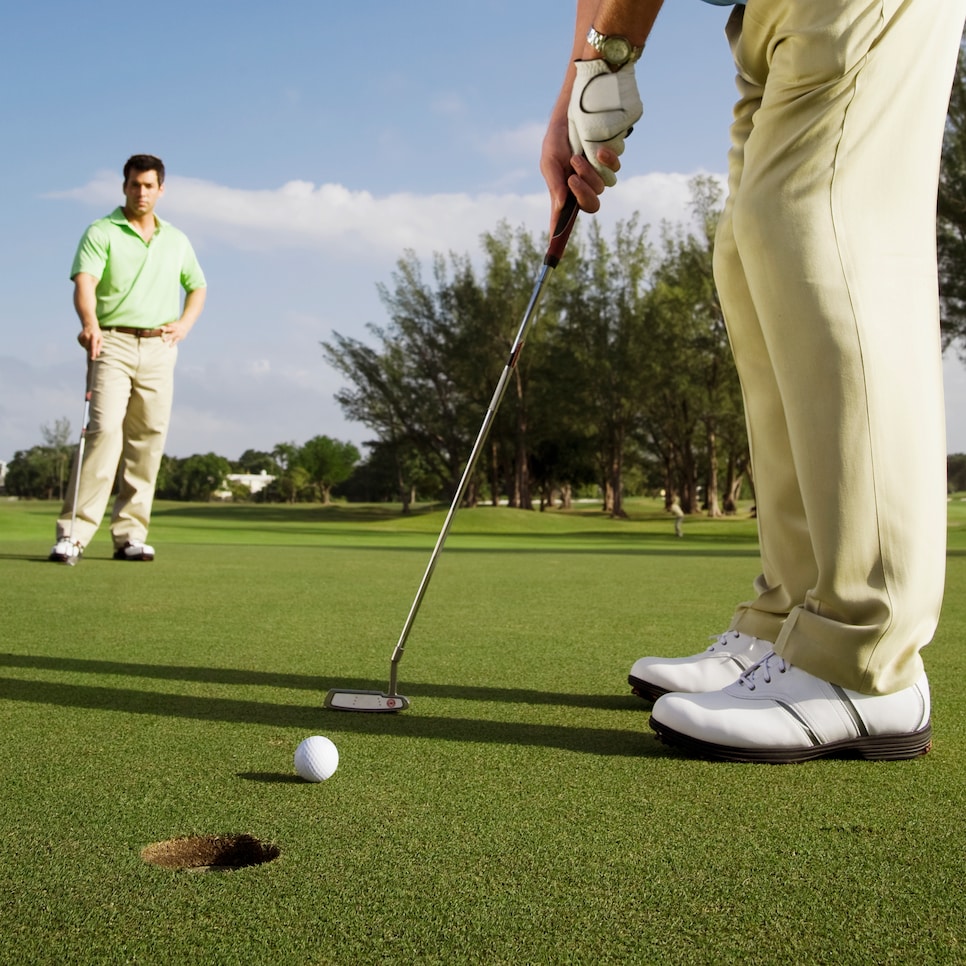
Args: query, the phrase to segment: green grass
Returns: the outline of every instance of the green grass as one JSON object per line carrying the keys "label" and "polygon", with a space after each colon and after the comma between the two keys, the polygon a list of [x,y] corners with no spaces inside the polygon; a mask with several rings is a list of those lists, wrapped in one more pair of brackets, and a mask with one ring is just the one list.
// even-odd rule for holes
{"label": "green grass", "polygon": [[[672,520],[653,503],[634,503],[629,521],[608,521],[594,506],[567,514],[481,509],[459,513],[400,666],[400,688],[413,707],[400,715],[353,715],[320,709],[329,686],[386,689],[391,653],[444,517],[438,508],[400,518],[393,508],[158,505],[151,536],[159,558],[151,565],[120,566],[102,531],[76,569],[45,564],[57,507],[40,503],[0,502],[0,720],[5,750],[0,767],[0,961],[31,963],[546,963],[954,963],[966,958],[963,806],[966,799],[966,594],[966,502],[950,503],[948,588],[943,623],[926,657],[934,698],[934,750],[922,760],[888,764],[836,760],[786,767],[713,764],[677,756],[652,739],[645,707],[623,683],[629,665],[642,654],[697,651],[749,593],[757,568],[755,524],[746,518],[686,521],[684,540],[674,540]],[[250,833],[282,849],[276,862],[223,874],[174,873],[141,862],[142,847],[177,835]],[[315,786],[293,778],[292,755],[301,738],[317,732],[335,740],[342,758],[334,778]]]}

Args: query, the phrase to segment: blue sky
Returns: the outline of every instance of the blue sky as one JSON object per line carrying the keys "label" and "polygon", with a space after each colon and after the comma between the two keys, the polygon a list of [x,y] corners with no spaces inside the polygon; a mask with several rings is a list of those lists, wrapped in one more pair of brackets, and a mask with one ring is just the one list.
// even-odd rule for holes
{"label": "blue sky", "polygon": [[[365,323],[387,321],[376,291],[406,249],[414,249],[427,266],[434,252],[477,253],[479,236],[503,219],[537,232],[545,230],[549,207],[538,170],[539,142],[570,51],[574,5],[556,0],[410,0],[332,4],[315,0],[138,4],[93,0],[85,4],[36,0],[7,10],[0,40],[0,122],[5,148],[0,155],[0,280],[2,288],[0,363],[0,460],[41,441],[41,427],[66,416],[77,434],[83,407],[83,353],[78,347],[68,271],[77,240],[88,223],[120,203],[121,165],[132,152],[156,153],[168,166],[167,190],[157,211],[190,234],[209,280],[208,307],[180,353],[169,455],[215,452],[235,460],[244,451],[324,434],[362,444],[369,436],[365,427],[345,422],[333,395],[340,385],[318,346],[334,332],[363,337]],[[689,0],[668,0],[638,71],[646,112],[629,143],[621,185],[606,196],[601,218],[608,225],[638,209],[647,223],[684,219],[687,181],[694,173],[723,173],[734,81],[722,30],[728,10]],[[953,359],[946,362],[950,451],[966,453],[966,369]],[[507,319],[508,339],[520,320]]]}

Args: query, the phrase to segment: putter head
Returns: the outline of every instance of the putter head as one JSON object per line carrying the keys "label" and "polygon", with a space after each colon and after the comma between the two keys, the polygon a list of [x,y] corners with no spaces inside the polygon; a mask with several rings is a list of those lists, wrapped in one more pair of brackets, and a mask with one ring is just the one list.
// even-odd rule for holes
{"label": "putter head", "polygon": [[374,712],[395,712],[407,709],[410,704],[407,698],[398,694],[391,695],[375,690],[330,689],[325,696],[324,708],[347,711]]}

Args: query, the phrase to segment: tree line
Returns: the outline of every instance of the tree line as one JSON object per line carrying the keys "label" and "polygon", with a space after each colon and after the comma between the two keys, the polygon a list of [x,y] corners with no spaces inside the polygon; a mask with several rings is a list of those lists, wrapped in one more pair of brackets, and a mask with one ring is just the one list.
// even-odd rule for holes
{"label": "tree line", "polygon": [[[741,395],[712,276],[712,241],[721,193],[717,181],[701,176],[691,181],[692,226],[662,226],[657,241],[636,215],[618,224],[608,239],[595,219],[572,242],[544,295],[539,315],[517,364],[467,496],[468,503],[503,500],[513,507],[567,505],[576,491],[589,487],[599,492],[605,512],[621,517],[625,494],[648,490],[678,496],[686,513],[702,508],[714,515],[732,510],[750,473]],[[390,285],[378,286],[389,324],[368,326],[368,341],[335,333],[323,346],[327,361],[341,373],[348,386],[336,395],[346,417],[371,429],[369,464],[385,498],[391,490],[406,508],[418,495],[448,497],[456,487],[531,294],[543,251],[529,232],[503,225],[482,237],[482,261],[478,268],[468,255],[434,256],[429,280],[413,252],[399,260]]]}
{"label": "tree line", "polygon": [[[334,489],[351,476],[360,459],[360,452],[354,444],[317,435],[300,446],[292,442],[278,444],[270,451],[246,450],[236,462],[214,453],[197,454],[184,458],[163,456],[155,493],[162,499],[205,502],[214,498],[266,502],[314,502],[329,503]],[[69,482],[69,474],[76,447],[72,440],[69,420],[61,419],[52,427],[42,427],[44,444],[16,453],[7,469],[5,488],[8,494],[24,498],[63,499]],[[245,484],[228,479],[233,474],[263,474],[271,480],[254,494]]]}

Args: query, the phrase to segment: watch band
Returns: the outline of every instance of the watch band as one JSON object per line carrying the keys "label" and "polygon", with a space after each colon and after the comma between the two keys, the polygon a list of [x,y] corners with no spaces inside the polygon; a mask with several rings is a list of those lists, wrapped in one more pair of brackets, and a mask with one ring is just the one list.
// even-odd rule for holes
{"label": "watch band", "polygon": [[607,63],[614,67],[622,67],[628,63],[634,63],[641,57],[645,45],[633,46],[627,38],[617,35],[604,35],[591,26],[586,37],[587,42],[599,52]]}

